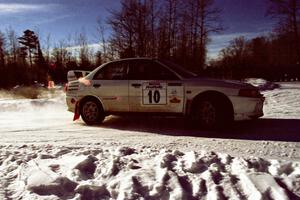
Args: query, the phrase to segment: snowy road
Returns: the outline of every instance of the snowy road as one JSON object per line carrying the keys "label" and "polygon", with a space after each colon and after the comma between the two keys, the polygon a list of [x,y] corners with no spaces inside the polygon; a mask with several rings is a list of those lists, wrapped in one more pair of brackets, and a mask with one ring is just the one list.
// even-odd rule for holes
{"label": "snowy road", "polygon": [[[299,175],[300,175],[300,83],[282,83],[281,88],[264,92],[266,99],[263,118],[256,121],[242,122],[236,123],[231,129],[215,132],[200,131],[187,127],[182,119],[151,117],[110,117],[100,126],[86,126],[81,120],[72,122],[73,114],[66,111],[63,91],[58,91],[54,94],[44,94],[42,98],[35,100],[16,98],[0,90],[0,199],[18,199],[22,196],[26,199],[40,199],[40,195],[52,195],[53,199],[72,199],[78,197],[89,199],[90,195],[96,194],[114,199],[128,199],[138,197],[144,197],[166,199],[173,197],[173,199],[200,199],[204,198],[219,199],[225,197],[233,199],[265,199],[267,194],[274,199],[297,199],[300,195]],[[94,168],[93,177],[87,178],[86,169]],[[135,184],[137,180],[143,187],[142,191]],[[69,187],[64,190],[65,184],[73,185],[70,193]],[[120,180],[128,178],[128,186]],[[168,181],[164,182],[162,176],[168,176]],[[87,167],[79,167],[88,163]],[[164,187],[170,188],[165,191]]]}
{"label": "snowy road", "polygon": [[192,129],[186,126],[182,119],[167,118],[127,117],[109,117],[101,126],[91,127],[87,126],[80,120],[76,122],[72,121],[73,114],[67,111],[64,101],[64,94],[60,91],[53,95],[53,98],[44,98],[37,100],[30,100],[18,99],[12,100],[8,98],[0,100],[0,131],[1,141],[0,145],[31,144],[72,145],[85,145],[98,144],[103,146],[112,144],[121,145],[133,145],[152,146],[176,149],[193,150],[202,150],[222,152],[237,156],[247,156],[251,155],[268,158],[295,160],[300,160],[300,84],[291,83],[289,84],[282,84],[282,88],[264,92],[266,98],[265,109],[264,107],[265,117],[254,122],[240,122],[235,124],[231,129],[217,132],[209,132]]}

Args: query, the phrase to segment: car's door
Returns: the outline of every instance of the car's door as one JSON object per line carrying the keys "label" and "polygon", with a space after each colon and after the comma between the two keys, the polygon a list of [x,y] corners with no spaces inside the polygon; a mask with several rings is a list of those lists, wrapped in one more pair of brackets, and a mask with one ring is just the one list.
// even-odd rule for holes
{"label": "car's door", "polygon": [[105,112],[129,112],[128,96],[129,92],[128,91],[128,81],[127,77],[128,69],[128,63],[124,61],[120,62],[113,62],[106,65],[99,69],[93,78],[92,83],[93,90],[93,94],[99,97],[104,105]]}
{"label": "car's door", "polygon": [[182,81],[171,71],[162,65],[152,60],[144,60],[137,60],[129,62],[129,70],[128,74],[129,82],[129,108],[130,112],[165,112],[180,113],[183,111],[184,93],[184,86]]}

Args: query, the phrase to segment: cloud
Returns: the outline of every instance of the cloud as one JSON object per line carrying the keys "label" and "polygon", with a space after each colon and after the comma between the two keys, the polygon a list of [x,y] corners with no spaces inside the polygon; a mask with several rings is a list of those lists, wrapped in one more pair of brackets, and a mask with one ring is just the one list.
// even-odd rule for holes
{"label": "cloud", "polygon": [[35,25],[39,25],[44,24],[51,23],[61,20],[75,16],[76,15],[66,14],[64,15],[59,15],[55,17],[47,18],[38,20],[35,24]]}
{"label": "cloud", "polygon": [[11,14],[27,12],[38,11],[44,11],[49,9],[53,7],[55,5],[53,4],[30,4],[12,3],[0,3],[0,14]]}
{"label": "cloud", "polygon": [[[93,44],[88,44],[87,47],[88,48],[93,51],[101,50],[102,49],[102,45],[98,43],[91,43]],[[81,48],[82,47],[78,45],[76,46],[67,47],[67,50],[74,52],[79,51]]]}

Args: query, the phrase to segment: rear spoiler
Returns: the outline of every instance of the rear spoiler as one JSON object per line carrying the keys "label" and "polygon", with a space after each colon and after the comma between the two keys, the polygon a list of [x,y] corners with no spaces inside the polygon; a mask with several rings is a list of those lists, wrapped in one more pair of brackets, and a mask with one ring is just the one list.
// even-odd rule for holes
{"label": "rear spoiler", "polygon": [[78,70],[70,70],[72,71],[68,71],[67,75],[67,79],[69,83],[71,81],[78,80],[80,78],[82,78],[86,76],[90,73],[90,71]]}

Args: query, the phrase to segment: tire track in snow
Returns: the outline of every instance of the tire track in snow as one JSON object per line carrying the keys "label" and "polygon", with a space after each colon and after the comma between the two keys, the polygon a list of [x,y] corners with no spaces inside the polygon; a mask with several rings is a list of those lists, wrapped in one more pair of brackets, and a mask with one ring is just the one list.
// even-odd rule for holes
{"label": "tire track in snow", "polygon": [[[118,199],[181,199],[185,200],[204,199],[216,199],[220,200],[231,199],[243,200],[270,199],[278,199],[283,200],[300,198],[300,186],[299,182],[300,168],[300,163],[294,162],[286,162],[274,160],[267,160],[253,157],[245,158],[235,157],[225,154],[204,151],[196,152],[186,152],[148,147],[116,147],[104,148],[99,146],[81,147],[73,147],[69,146],[59,147],[50,145],[44,146],[36,146],[32,145],[24,148],[9,146],[6,155],[14,154],[14,159],[7,156],[1,166],[3,174],[5,186],[14,189],[13,194],[3,190],[1,195],[5,198],[12,196],[17,198],[24,194],[24,199],[31,199],[52,194],[65,199],[70,199],[77,195],[83,199],[96,199],[97,195],[101,195],[105,198]],[[26,158],[25,167],[18,167],[17,162]],[[11,187],[19,184],[25,184],[26,191],[21,191],[18,187]]]}

